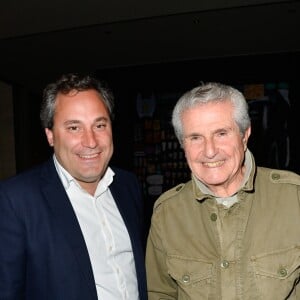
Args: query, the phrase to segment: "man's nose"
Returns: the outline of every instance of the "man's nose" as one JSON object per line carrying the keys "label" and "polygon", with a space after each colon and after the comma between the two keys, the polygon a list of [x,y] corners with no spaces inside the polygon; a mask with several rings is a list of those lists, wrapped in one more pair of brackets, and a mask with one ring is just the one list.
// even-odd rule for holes
{"label": "man's nose", "polygon": [[217,147],[216,148],[215,140],[214,142],[213,138],[212,138],[205,140],[204,152],[207,157],[212,158],[215,156]]}
{"label": "man's nose", "polygon": [[97,142],[94,131],[92,130],[85,130],[85,131],[83,135],[82,143],[85,147],[94,148],[97,146]]}

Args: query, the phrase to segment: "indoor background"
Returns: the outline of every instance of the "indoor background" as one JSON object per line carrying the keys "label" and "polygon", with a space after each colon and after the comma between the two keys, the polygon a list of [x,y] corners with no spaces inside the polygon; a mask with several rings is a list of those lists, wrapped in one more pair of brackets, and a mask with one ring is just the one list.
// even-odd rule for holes
{"label": "indoor background", "polygon": [[76,0],[26,1],[11,0],[1,3],[0,16],[0,118],[1,133],[0,140],[0,178],[5,178],[32,166],[48,158],[51,154],[39,122],[39,111],[42,91],[46,84],[55,80],[63,73],[72,72],[90,73],[107,83],[115,95],[116,109],[116,118],[114,122],[114,134],[115,152],[112,163],[135,172],[140,179],[149,207],[161,192],[180,182],[188,180],[189,175],[183,154],[174,136],[170,123],[170,116],[173,105],[183,92],[203,82],[218,81],[233,85],[244,92],[248,101],[254,129],[248,146],[255,154],[258,164],[268,167],[280,168],[300,172],[298,137],[300,103],[299,55],[300,51],[300,1],[236,0],[176,1],[172,0],[146,2],[135,0],[111,1],[90,0],[80,1]]}

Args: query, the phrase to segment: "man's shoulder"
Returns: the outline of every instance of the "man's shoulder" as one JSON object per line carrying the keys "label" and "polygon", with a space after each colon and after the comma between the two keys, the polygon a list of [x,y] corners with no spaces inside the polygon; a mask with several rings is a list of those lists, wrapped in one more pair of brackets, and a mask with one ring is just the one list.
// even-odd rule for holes
{"label": "man's shoulder", "polygon": [[114,173],[115,179],[119,180],[117,181],[122,180],[120,181],[124,180],[129,181],[127,180],[132,180],[136,181],[137,180],[137,176],[132,172],[128,170],[114,166],[110,166],[111,169]]}
{"label": "man's shoulder", "polygon": [[155,203],[154,208],[155,208],[164,203],[175,200],[175,199],[180,197],[181,194],[186,192],[188,190],[192,189],[192,186],[191,181],[187,181],[189,182],[179,184],[170,189],[166,191],[159,197]]}
{"label": "man's shoulder", "polygon": [[285,170],[273,169],[261,167],[258,167],[258,174],[263,177],[270,182],[276,184],[286,184],[299,185],[300,187],[300,176],[296,173],[291,171]]}
{"label": "man's shoulder", "polygon": [[2,188],[5,187],[8,189],[13,188],[25,186],[24,187],[32,186],[41,176],[45,176],[47,177],[49,173],[48,173],[44,171],[49,171],[50,167],[51,169],[51,163],[53,169],[54,167],[53,161],[49,160],[47,161],[42,163],[31,167],[31,168],[22,171],[11,177],[4,179],[0,181],[0,185]]}
{"label": "man's shoulder", "polygon": [[112,184],[111,183],[110,188],[113,190],[118,190],[129,191],[129,189],[132,193],[136,193],[141,194],[141,184],[138,179],[136,175],[132,172],[128,170],[121,168],[113,166],[112,168],[110,165],[110,169],[114,172]]}
{"label": "man's shoulder", "polygon": [[134,175],[134,173],[130,171],[123,168],[118,167],[114,166],[110,166],[110,167],[114,173],[120,175],[125,176],[129,175],[130,176]]}

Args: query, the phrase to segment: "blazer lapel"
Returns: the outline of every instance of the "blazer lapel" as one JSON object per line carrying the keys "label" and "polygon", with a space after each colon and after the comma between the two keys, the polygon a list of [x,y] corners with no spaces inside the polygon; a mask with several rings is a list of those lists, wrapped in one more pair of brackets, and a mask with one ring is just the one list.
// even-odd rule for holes
{"label": "blazer lapel", "polygon": [[129,195],[127,187],[126,188],[127,182],[125,181],[119,180],[117,172],[114,179],[114,180],[110,188],[112,194],[117,206],[126,226],[131,239],[132,245],[135,248],[140,240],[140,225],[137,220],[137,218],[141,217],[137,215],[136,208],[134,204],[134,199],[130,199],[129,197],[133,197],[136,195]]}
{"label": "blazer lapel", "polygon": [[63,233],[72,250],[74,251],[74,255],[84,274],[91,292],[92,299],[97,299],[97,296],[93,274],[88,252],[77,218],[63,186],[56,171],[53,161],[51,161],[45,170],[43,187],[44,195],[60,229]]}
{"label": "blazer lapel", "polygon": [[[119,172],[115,169],[115,177],[112,184],[111,183],[110,189],[118,208],[123,219],[131,240],[134,257],[136,268],[138,284],[140,299],[147,299],[146,290],[146,278],[144,262],[144,254],[142,240],[142,233],[141,229],[143,224],[141,224],[142,215],[142,211],[139,211],[136,201],[139,197],[138,192],[131,183],[127,181],[127,176],[119,176]],[[129,184],[131,187],[129,188]]]}
{"label": "blazer lapel", "polygon": [[114,185],[113,184],[111,188],[111,192],[115,201],[126,226],[130,236],[131,236],[131,239],[139,233],[136,230],[136,226],[134,226],[134,217],[132,214],[132,205],[130,204],[131,200],[127,198],[126,191],[122,191],[122,186],[118,184]]}

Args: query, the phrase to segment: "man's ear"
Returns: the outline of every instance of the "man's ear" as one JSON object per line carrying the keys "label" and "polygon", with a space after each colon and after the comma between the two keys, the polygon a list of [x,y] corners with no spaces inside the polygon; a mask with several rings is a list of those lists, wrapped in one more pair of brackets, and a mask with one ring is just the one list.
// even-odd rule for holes
{"label": "man's ear", "polygon": [[246,130],[245,132],[242,141],[243,139],[244,150],[248,149],[247,148],[247,146],[248,140],[251,134],[251,126],[249,126]]}
{"label": "man's ear", "polygon": [[53,135],[53,131],[51,129],[47,128],[45,128],[45,132],[48,142],[51,147],[53,147],[54,143]]}

